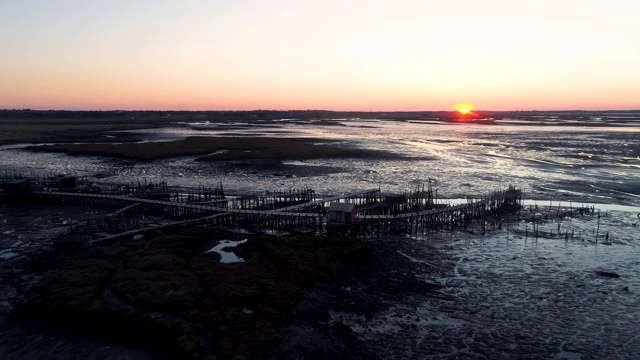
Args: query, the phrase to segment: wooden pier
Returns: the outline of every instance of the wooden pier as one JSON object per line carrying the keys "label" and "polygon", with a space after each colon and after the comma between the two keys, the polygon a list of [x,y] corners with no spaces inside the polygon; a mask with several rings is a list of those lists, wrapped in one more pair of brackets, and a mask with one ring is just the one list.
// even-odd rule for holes
{"label": "wooden pier", "polygon": [[454,206],[440,207],[419,211],[394,214],[372,215],[358,215],[355,227],[360,236],[381,236],[387,234],[423,234],[434,231],[451,230],[456,227],[462,227],[478,220],[484,220],[487,216],[503,213],[515,213],[520,209],[522,200],[522,192],[510,186],[507,190],[494,192],[483,198]]}
{"label": "wooden pier", "polygon": [[[320,233],[327,231],[328,222],[322,209],[324,204],[339,201],[354,201],[366,207],[380,200],[381,196],[378,188],[354,193],[347,193],[271,210],[236,208],[208,202],[201,203],[178,202],[124,195],[116,195],[70,192],[56,192],[40,191],[30,193],[31,200],[39,202],[73,203],[94,206],[104,206],[120,208],[104,218],[125,220],[126,213],[131,212],[138,214],[152,214],[173,220],[169,223],[174,226],[198,224],[236,228],[290,230],[302,229]],[[407,213],[372,215],[368,214],[358,214],[351,228],[354,235],[363,236],[382,236],[388,234],[424,234],[429,232],[452,229],[467,224],[491,214],[516,210],[520,207],[521,191],[511,188],[505,191],[494,193],[482,199],[465,204],[435,208]],[[129,235],[136,232],[124,231]]]}
{"label": "wooden pier", "polygon": [[[4,200],[20,203],[37,203],[76,204],[100,207],[110,207],[117,210],[99,219],[86,219],[86,230],[92,234],[104,233],[121,235],[105,235],[101,238],[125,237],[144,232],[150,228],[158,230],[168,227],[200,224],[231,228],[242,228],[258,231],[278,230],[326,233],[337,229],[348,232],[355,236],[382,236],[390,234],[423,234],[461,227],[499,213],[516,212],[521,206],[523,192],[511,186],[506,190],[498,191],[460,205],[450,206],[435,203],[432,188],[417,185],[415,191],[399,195],[383,195],[379,189],[371,189],[316,198],[314,190],[307,188],[256,195],[227,198],[221,185],[211,188],[201,187],[194,191],[180,192],[170,192],[166,182],[154,184],[147,181],[108,187],[85,186],[74,189],[60,188],[50,188],[34,180],[28,180],[36,182],[22,193],[3,195]],[[343,203],[354,212],[345,217],[337,213],[329,220],[328,208],[345,208],[334,203]],[[143,219],[150,214],[159,218],[153,226],[145,225]],[[47,178],[46,185],[51,183]]]}

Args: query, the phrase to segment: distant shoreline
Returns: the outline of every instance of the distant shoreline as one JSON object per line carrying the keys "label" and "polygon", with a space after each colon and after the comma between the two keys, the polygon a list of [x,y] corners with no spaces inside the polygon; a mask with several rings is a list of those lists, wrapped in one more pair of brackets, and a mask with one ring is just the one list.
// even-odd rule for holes
{"label": "distant shoreline", "polygon": [[349,121],[394,121],[422,123],[426,126],[433,124],[470,124],[489,125],[548,126],[573,126],[606,127],[640,126],[640,110],[626,111],[480,111],[465,115],[449,111],[391,112],[345,112],[312,110],[304,111],[269,111],[265,110],[245,111],[76,111],[0,110],[0,145],[27,143],[37,144],[48,143],[102,143],[123,142],[132,143],[141,140],[134,134],[126,132],[132,130],[148,129],[172,126],[196,126],[200,124],[242,125],[305,126],[340,126]]}
{"label": "distant shoreline", "polygon": [[306,160],[322,158],[402,158],[401,156],[386,152],[342,146],[335,146],[332,141],[314,138],[270,137],[218,137],[195,136],[184,139],[164,142],[124,143],[120,144],[100,143],[43,145],[26,147],[26,150],[44,152],[61,152],[76,155],[100,156],[107,157],[141,161],[149,161],[175,157],[196,156],[198,161],[245,161],[263,163],[267,161],[274,162],[280,162],[286,160]]}

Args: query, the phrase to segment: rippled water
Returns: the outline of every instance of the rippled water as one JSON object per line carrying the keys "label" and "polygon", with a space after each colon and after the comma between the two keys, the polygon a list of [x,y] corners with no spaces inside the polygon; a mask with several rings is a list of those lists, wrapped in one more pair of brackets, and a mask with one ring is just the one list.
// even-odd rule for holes
{"label": "rippled water", "polygon": [[[542,232],[574,232],[575,238],[535,238],[501,230],[486,236],[466,235],[450,241],[437,243],[436,248],[454,259],[454,272],[437,280],[446,287],[444,292],[457,300],[453,302],[429,298],[415,303],[400,304],[368,322],[369,329],[357,327],[355,319],[350,325],[365,338],[375,340],[394,339],[388,355],[400,354],[408,358],[566,358],[571,359],[640,358],[640,344],[637,326],[640,321],[640,218],[640,127],[633,125],[612,128],[572,126],[456,125],[377,121],[346,122],[343,126],[291,126],[267,127],[239,125],[233,129],[213,124],[140,131],[147,141],[163,141],[197,135],[307,136],[342,140],[350,146],[389,151],[407,156],[401,160],[341,159],[286,162],[282,167],[268,169],[196,162],[192,156],[139,164],[95,157],[79,157],[56,154],[30,153],[14,148],[0,148],[0,172],[21,168],[38,173],[55,172],[76,173],[99,182],[129,182],[133,178],[168,181],[170,185],[192,186],[222,184],[228,193],[261,192],[311,186],[319,196],[378,186],[385,192],[402,192],[412,189],[417,183],[433,179],[439,197],[461,197],[480,194],[508,184],[520,186],[537,205],[571,206],[585,202],[599,203],[600,214],[551,221],[540,226]],[[620,278],[609,278],[598,275],[596,271],[616,272]],[[402,314],[414,314],[420,319],[409,324]],[[416,243],[434,244],[427,238],[406,240]],[[410,255],[415,262],[424,260],[418,251]],[[99,179],[92,178],[97,174],[107,175]],[[603,244],[605,234],[610,245]],[[520,228],[531,225],[522,221]]]}
{"label": "rippled water", "polygon": [[[640,334],[636,331],[640,317],[640,221],[635,212],[610,210],[586,215],[553,220],[542,224],[540,230],[544,233],[557,233],[557,228],[575,230],[575,237],[554,236],[537,238],[513,232],[533,225],[525,220],[511,225],[511,229],[491,232],[486,236],[456,233],[433,234],[417,239],[373,239],[368,241],[381,242],[399,253],[411,268],[422,269],[415,274],[416,278],[444,286],[436,295],[410,292],[393,301],[390,307],[368,318],[348,313],[332,313],[334,320],[344,322],[383,358],[440,359],[640,359]],[[399,272],[407,271],[406,265],[398,265]],[[389,277],[398,277],[398,273],[390,273]],[[594,240],[599,229],[599,242]],[[536,211],[546,211],[539,207]]]}
{"label": "rippled water", "polygon": [[[597,215],[564,219],[561,226],[581,232],[581,238],[567,239],[558,238],[552,239],[512,236],[508,239],[503,232],[482,240],[460,241],[445,247],[455,256],[455,275],[445,280],[446,292],[461,300],[454,305],[443,303],[441,310],[453,317],[465,319],[466,326],[453,330],[468,338],[472,348],[488,349],[503,348],[507,354],[523,354],[532,357],[547,358],[567,351],[581,354],[588,359],[621,358],[631,359],[640,358],[640,345],[636,330],[640,315],[640,227],[636,226],[639,220],[634,213],[611,211],[601,217],[599,228],[600,234],[599,243],[595,243],[594,232],[598,226]],[[619,274],[620,278],[611,278],[600,275],[596,271]],[[602,235],[607,232],[612,245],[604,245]],[[557,223],[546,224],[546,230],[553,231]]]}
{"label": "rippled water", "polygon": [[238,241],[227,240],[223,240],[219,241],[219,244],[213,247],[206,252],[215,252],[221,255],[220,263],[229,263],[244,262],[244,259],[236,256],[232,251],[228,250],[223,250],[230,248],[235,247],[247,241],[247,239],[242,240]]}
{"label": "rippled water", "polygon": [[75,173],[86,176],[101,174],[111,175],[102,182],[129,182],[133,178],[144,178],[154,181],[166,179],[170,185],[196,186],[222,183],[229,192],[255,193],[307,186],[314,188],[318,194],[328,194],[380,186],[385,192],[403,192],[413,188],[416,183],[433,179],[442,195],[457,197],[482,193],[510,183],[519,186],[533,197],[546,198],[561,196],[568,198],[585,198],[593,202],[612,202],[631,205],[640,205],[640,135],[640,127],[632,126],[615,128],[499,125],[452,125],[381,121],[344,122],[349,126],[247,126],[231,130],[215,125],[202,124],[196,127],[176,127],[163,129],[141,130],[140,135],[151,141],[172,140],[194,135],[308,136],[342,140],[350,146],[388,151],[404,155],[405,160],[338,159],[289,162],[279,168],[262,169],[258,168],[195,162],[193,157],[177,158],[140,164],[94,157],[79,157],[56,154],[30,153],[17,149],[0,149],[0,171],[17,167],[30,169],[36,172]]}

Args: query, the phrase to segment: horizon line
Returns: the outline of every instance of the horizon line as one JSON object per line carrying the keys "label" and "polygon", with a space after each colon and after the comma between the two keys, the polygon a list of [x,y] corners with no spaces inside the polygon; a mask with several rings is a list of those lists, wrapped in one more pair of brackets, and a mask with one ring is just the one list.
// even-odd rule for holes
{"label": "horizon line", "polygon": [[[16,109],[2,108],[0,111],[58,111],[81,112],[149,112],[153,111],[162,112],[251,112],[263,111],[276,112],[303,112],[318,111],[344,113],[354,112],[363,113],[409,113],[432,112],[450,112],[457,113],[457,110],[341,110],[319,109],[225,109],[192,110],[186,109],[173,109],[169,110],[153,109],[66,109],[62,108],[54,109],[40,109],[26,108]],[[473,110],[473,112],[552,112],[640,112],[640,108],[635,109],[553,109],[541,110],[537,109],[519,110]]]}

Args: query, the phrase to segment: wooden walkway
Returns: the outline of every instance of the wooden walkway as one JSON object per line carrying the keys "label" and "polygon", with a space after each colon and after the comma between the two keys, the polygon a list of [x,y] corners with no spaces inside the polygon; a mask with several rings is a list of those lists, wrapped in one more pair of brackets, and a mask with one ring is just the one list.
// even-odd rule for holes
{"label": "wooden walkway", "polygon": [[521,207],[522,191],[510,187],[508,190],[496,192],[480,200],[454,206],[444,207],[405,213],[378,215],[358,215],[355,230],[359,235],[381,236],[389,233],[398,234],[424,234],[430,232],[464,226],[476,220],[483,220],[489,215],[516,211]]}
{"label": "wooden walkway", "polygon": [[236,214],[254,214],[300,217],[317,217],[318,213],[308,213],[281,211],[281,209],[271,210],[260,210],[240,209],[212,206],[207,204],[195,203],[180,203],[168,201],[139,198],[131,196],[117,195],[110,195],[86,193],[64,192],[34,192],[31,194],[44,198],[57,198],[61,200],[72,198],[82,200],[109,201],[133,205],[140,204],[144,204],[169,208],[173,208],[182,213],[195,212],[214,212]]}
{"label": "wooden walkway", "polygon": [[[78,202],[90,204],[117,206],[122,208],[108,216],[115,217],[133,208],[142,213],[157,213],[185,219],[153,227],[140,228],[105,237],[98,241],[106,241],[170,227],[206,223],[224,227],[273,228],[289,230],[298,229],[311,229],[322,232],[332,227],[323,210],[324,204],[336,201],[348,200],[366,205],[381,200],[380,189],[372,189],[343,194],[276,209],[261,210],[224,207],[218,204],[178,202],[135,197],[134,195],[120,195],[66,192],[33,192],[32,196],[46,200]],[[484,218],[488,214],[510,211],[520,208],[522,192],[513,188],[495,193],[479,200],[460,205],[386,215],[358,214],[355,223],[349,228],[357,234],[368,235],[384,235],[390,233],[418,234],[441,229],[450,229],[457,226],[463,226],[475,220]],[[315,212],[309,212],[312,207]]]}
{"label": "wooden walkway", "polygon": [[364,220],[377,219],[386,219],[386,220],[410,218],[447,212],[452,212],[462,210],[468,210],[477,207],[491,206],[491,203],[503,200],[511,200],[513,197],[509,195],[501,195],[503,196],[498,196],[487,199],[482,199],[474,202],[441,208],[437,208],[415,212],[395,214],[379,215],[358,215],[358,219]]}
{"label": "wooden walkway", "polygon": [[378,189],[370,189],[351,193],[342,194],[324,198],[317,200],[312,201],[301,204],[290,206],[273,210],[277,212],[296,210],[308,208],[336,201],[357,197],[364,195],[378,193],[381,191]]}

